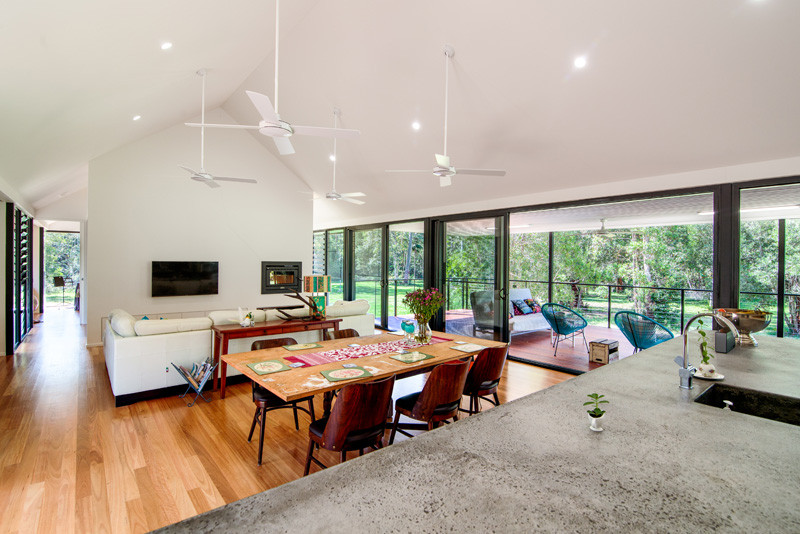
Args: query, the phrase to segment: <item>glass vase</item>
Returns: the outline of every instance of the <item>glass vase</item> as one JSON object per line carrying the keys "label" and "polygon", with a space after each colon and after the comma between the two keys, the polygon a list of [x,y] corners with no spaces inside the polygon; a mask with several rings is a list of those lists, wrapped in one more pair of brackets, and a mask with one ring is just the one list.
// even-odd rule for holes
{"label": "glass vase", "polygon": [[429,318],[416,317],[417,323],[417,330],[415,336],[415,340],[419,343],[424,344],[428,344],[430,341],[432,336],[432,332],[431,328],[429,324]]}

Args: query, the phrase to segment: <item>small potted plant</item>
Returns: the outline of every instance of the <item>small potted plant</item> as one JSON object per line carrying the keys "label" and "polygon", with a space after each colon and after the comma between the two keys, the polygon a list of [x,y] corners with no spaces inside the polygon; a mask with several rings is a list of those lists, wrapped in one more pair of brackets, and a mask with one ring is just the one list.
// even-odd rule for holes
{"label": "small potted plant", "polygon": [[583,406],[592,406],[592,409],[588,410],[587,411],[590,421],[590,428],[592,431],[599,432],[604,430],[600,425],[600,422],[606,412],[600,408],[600,404],[609,403],[609,401],[602,399],[606,396],[596,393],[586,395],[591,399],[583,404]]}
{"label": "small potted plant", "polygon": [[703,324],[703,320],[698,318],[698,327],[697,329],[700,336],[699,341],[699,346],[701,354],[701,362],[697,369],[696,374],[706,378],[713,378],[717,376],[716,370],[714,365],[710,363],[710,359],[714,356],[708,351],[708,340],[706,331],[702,328]]}

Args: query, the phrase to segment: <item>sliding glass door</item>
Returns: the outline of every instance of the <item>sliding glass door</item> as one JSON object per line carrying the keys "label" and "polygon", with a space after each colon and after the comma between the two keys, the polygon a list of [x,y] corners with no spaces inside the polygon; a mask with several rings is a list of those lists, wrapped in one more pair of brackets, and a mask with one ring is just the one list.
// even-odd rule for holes
{"label": "sliding glass door", "polygon": [[388,260],[387,279],[384,285],[388,304],[385,310],[383,325],[390,330],[399,330],[401,321],[405,319],[412,319],[413,315],[403,302],[403,298],[409,293],[424,287],[424,250],[425,244],[424,225],[422,221],[388,225]]}
{"label": "sliding glass door", "polygon": [[445,331],[449,333],[500,340],[504,338],[504,330],[507,326],[507,303],[502,274],[504,238],[504,217],[444,221],[444,257],[442,279],[446,296]]}
{"label": "sliding glass door", "polygon": [[376,319],[376,324],[381,324],[384,309],[383,302],[382,288],[384,284],[382,275],[383,267],[383,227],[353,231],[353,299],[366,299],[370,305],[370,312],[374,314]]}

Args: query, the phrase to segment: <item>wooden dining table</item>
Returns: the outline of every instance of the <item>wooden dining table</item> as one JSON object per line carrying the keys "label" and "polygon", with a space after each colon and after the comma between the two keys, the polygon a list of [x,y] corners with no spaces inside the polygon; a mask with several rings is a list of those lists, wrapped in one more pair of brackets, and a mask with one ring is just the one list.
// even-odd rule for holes
{"label": "wooden dining table", "polygon": [[[396,352],[367,356],[306,367],[298,367],[283,371],[261,375],[252,370],[248,365],[270,360],[280,360],[287,364],[292,362],[284,358],[345,348],[352,344],[365,345],[403,340],[403,337],[389,333],[319,342],[319,347],[296,351],[290,351],[283,347],[223,355],[222,360],[242,373],[253,381],[285,401],[293,401],[312,395],[323,394],[324,417],[329,414],[334,391],[353,383],[373,381],[394,375],[399,378],[421,374],[442,363],[471,357],[479,353],[481,349],[466,352],[454,349],[467,343],[472,343],[486,347],[502,346],[506,343],[440,332],[433,332],[433,337],[447,339],[442,342],[405,349],[422,352],[434,357],[414,363],[404,363],[391,358]],[[320,372],[343,368],[346,363],[355,364],[369,371],[372,375],[341,381],[328,381]]]}

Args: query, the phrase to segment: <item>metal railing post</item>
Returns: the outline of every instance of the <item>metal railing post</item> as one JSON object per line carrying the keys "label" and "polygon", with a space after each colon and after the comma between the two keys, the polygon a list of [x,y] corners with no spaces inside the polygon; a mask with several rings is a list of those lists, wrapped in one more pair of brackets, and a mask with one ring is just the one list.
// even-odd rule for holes
{"label": "metal railing post", "polygon": [[398,281],[396,278],[394,281],[394,316],[397,317],[398,315],[397,301],[398,293]]}
{"label": "metal railing post", "polygon": [[681,288],[681,295],[680,318],[680,331],[683,332],[685,315],[685,289]]}
{"label": "metal railing post", "polygon": [[608,285],[607,288],[608,289],[607,296],[607,326],[610,330],[611,322],[611,285]]}

